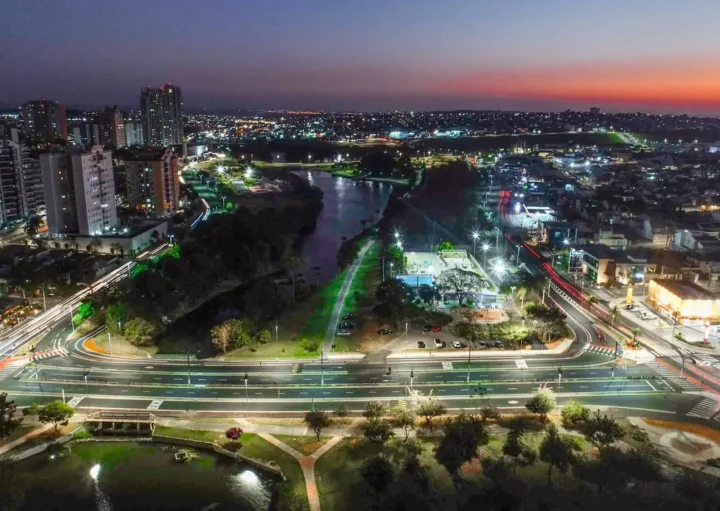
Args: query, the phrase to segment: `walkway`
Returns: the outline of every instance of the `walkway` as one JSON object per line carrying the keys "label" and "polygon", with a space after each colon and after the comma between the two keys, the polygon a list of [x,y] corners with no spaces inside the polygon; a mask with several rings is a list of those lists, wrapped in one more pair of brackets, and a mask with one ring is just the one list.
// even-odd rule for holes
{"label": "walkway", "polygon": [[23,436],[12,441],[0,447],[0,455],[5,453],[35,437],[40,435],[45,432],[52,427],[52,424],[44,424],[33,430],[29,432]]}
{"label": "walkway", "polygon": [[338,322],[346,299],[358,270],[364,258],[368,251],[376,241],[371,238],[360,251],[348,271],[340,291],[330,318],[326,335],[326,340],[323,346],[323,353],[326,357],[330,353],[337,329]]}
{"label": "walkway", "polygon": [[334,436],[326,443],[311,455],[306,456],[274,437],[268,433],[259,433],[259,436],[297,459],[302,469],[305,481],[310,511],[321,511],[320,500],[315,477],[314,468],[317,459],[327,452],[343,438],[342,436]]}

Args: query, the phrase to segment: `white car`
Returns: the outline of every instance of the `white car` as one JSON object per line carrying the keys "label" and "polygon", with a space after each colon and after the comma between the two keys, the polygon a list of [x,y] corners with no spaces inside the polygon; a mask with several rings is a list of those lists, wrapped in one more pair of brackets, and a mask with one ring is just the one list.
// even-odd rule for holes
{"label": "white car", "polygon": [[443,341],[439,340],[441,339],[436,338],[434,341],[434,344],[435,348],[439,349],[443,347],[444,345]]}
{"label": "white car", "polygon": [[336,333],[336,336],[350,336],[350,332],[345,330],[341,330]]}
{"label": "white car", "polygon": [[458,341],[453,341],[453,343],[452,343],[454,348],[461,348],[462,346],[460,342]]}
{"label": "white car", "polygon": [[654,314],[647,312],[643,312],[640,314],[640,318],[644,320],[647,320],[656,319],[656,317]]}

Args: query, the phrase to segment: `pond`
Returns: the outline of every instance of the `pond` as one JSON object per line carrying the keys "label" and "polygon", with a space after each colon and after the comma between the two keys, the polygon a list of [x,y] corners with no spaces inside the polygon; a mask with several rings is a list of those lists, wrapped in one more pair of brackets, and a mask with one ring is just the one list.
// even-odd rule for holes
{"label": "pond", "polygon": [[275,483],[265,474],[225,457],[201,450],[188,450],[198,456],[184,463],[174,461],[174,454],[181,448],[151,443],[117,442],[87,442],[71,444],[65,451],[66,455],[51,460],[46,452],[17,463],[18,470],[29,475],[29,486],[26,492],[23,510],[54,510],[99,511],[129,509],[171,509],[175,510],[228,509],[247,511],[262,511],[272,509]]}

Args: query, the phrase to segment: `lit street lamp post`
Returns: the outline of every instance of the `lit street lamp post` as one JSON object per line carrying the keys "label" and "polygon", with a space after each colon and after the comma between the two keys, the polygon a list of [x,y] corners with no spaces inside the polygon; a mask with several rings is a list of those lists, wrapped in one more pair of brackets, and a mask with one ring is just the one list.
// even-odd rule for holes
{"label": "lit street lamp post", "polygon": [[483,270],[487,272],[486,265],[487,253],[490,248],[490,244],[484,243],[481,247],[482,250],[484,254],[483,261]]}
{"label": "lit street lamp post", "polygon": [[476,245],[477,241],[479,238],[479,234],[477,231],[473,231],[475,232],[472,232],[473,246],[473,257],[477,256],[476,255]]}

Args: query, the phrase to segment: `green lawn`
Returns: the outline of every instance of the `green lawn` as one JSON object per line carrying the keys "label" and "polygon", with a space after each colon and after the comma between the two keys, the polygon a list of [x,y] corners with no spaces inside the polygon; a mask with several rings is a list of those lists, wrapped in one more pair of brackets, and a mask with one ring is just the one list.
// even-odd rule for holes
{"label": "green lawn", "polygon": [[[215,443],[221,446],[229,441],[225,436],[224,432],[188,429],[175,427],[161,426],[156,426],[155,431],[156,435],[166,436],[187,439]],[[245,437],[243,435],[243,442]]]}
{"label": "green lawn", "polygon": [[315,435],[308,436],[273,434],[273,436],[285,443],[304,455],[311,455],[331,438],[330,436],[321,436],[319,442]]}

